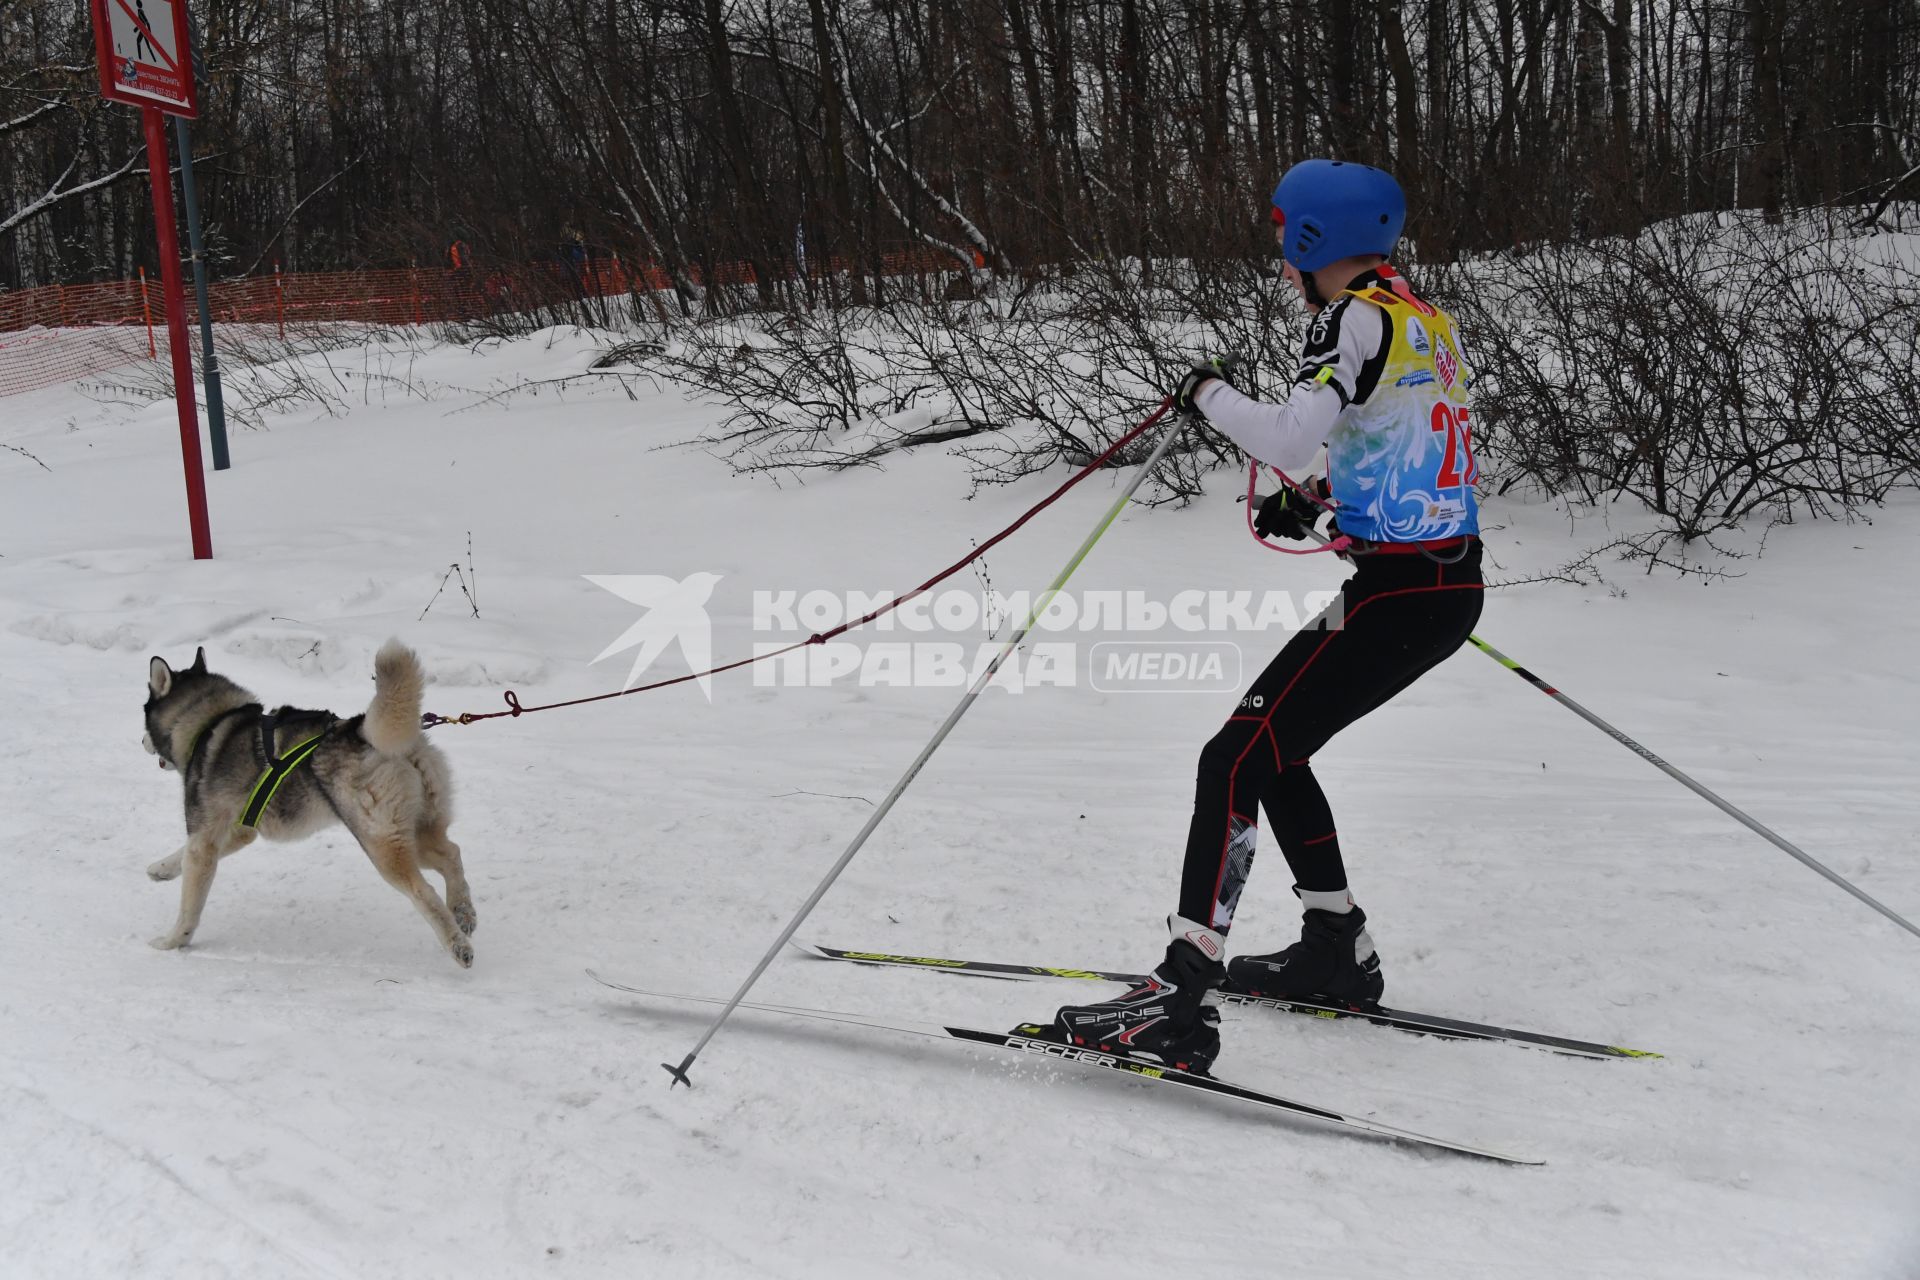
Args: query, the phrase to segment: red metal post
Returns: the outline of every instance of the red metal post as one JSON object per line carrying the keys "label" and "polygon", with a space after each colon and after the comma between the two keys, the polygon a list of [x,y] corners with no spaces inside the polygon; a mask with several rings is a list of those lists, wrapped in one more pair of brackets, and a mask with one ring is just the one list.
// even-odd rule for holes
{"label": "red metal post", "polygon": [[155,220],[184,465],[194,559],[209,559],[212,555],[203,467],[201,458],[194,377],[186,323],[179,254],[175,228],[169,157],[163,113],[155,107],[144,107],[142,113],[151,180]]}
{"label": "red metal post", "polygon": [[157,349],[154,335],[146,274],[143,265],[138,267],[142,306],[149,347],[149,359],[157,359]]}

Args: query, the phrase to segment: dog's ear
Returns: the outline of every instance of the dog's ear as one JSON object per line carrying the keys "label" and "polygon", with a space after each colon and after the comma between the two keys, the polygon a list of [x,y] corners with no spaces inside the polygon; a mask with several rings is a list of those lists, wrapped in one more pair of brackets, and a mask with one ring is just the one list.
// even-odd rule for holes
{"label": "dog's ear", "polygon": [[205,674],[207,670],[204,647],[197,647],[195,660],[189,670],[196,673]]}
{"label": "dog's ear", "polygon": [[150,671],[149,682],[151,695],[156,698],[165,696],[171,687],[173,679],[173,673],[163,658],[156,656],[150,660]]}

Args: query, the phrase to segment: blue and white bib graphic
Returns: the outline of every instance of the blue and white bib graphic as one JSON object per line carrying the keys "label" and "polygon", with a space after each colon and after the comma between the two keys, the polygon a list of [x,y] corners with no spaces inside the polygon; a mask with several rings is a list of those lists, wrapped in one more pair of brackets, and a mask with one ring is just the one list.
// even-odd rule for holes
{"label": "blue and white bib graphic", "polygon": [[1472,376],[1451,317],[1419,299],[1380,287],[1368,287],[1351,295],[1383,309],[1390,338],[1385,367],[1371,396],[1342,413],[1329,440],[1329,478],[1341,532],[1372,541],[1423,541],[1477,533],[1477,506],[1472,488],[1478,470],[1472,452],[1469,388]]}

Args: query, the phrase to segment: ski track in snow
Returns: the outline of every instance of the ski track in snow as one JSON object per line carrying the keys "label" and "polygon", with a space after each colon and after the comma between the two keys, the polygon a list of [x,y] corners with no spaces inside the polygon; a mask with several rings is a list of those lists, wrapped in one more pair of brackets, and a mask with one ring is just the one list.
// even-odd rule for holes
{"label": "ski track in snow", "polygon": [[[361,710],[377,645],[392,633],[416,645],[434,678],[428,709],[494,711],[506,686],[530,704],[617,688],[629,658],[586,664],[635,614],[581,575],[715,571],[715,659],[748,650],[752,588],[904,589],[1039,498],[1061,471],[967,500],[964,463],[939,449],[777,490],[677,443],[716,418],[679,395],[602,387],[481,404],[479,393],[369,402],[338,418],[292,413],[234,437],[235,469],[209,476],[216,560],[189,561],[171,406],[102,405],[67,387],[0,400],[0,435],[48,464],[0,452],[0,824],[9,872],[0,918],[0,1277],[1024,1276],[1029,1275],[1879,1277],[1920,1277],[1920,1137],[1910,1065],[1920,1053],[1919,945],[1472,651],[1460,654],[1317,758],[1398,1005],[1662,1050],[1663,1062],[1596,1062],[1229,1010],[1222,1076],[1396,1124],[1546,1157],[1538,1170],[1438,1156],[1079,1072],[741,1013],[673,1093],[657,1063],[683,1055],[708,1014],[615,997],[581,973],[726,995],[955,701],[958,689],[758,688],[744,672],[600,706],[435,730],[460,786],[457,823],[480,913],[474,969],[460,972],[340,829],[294,845],[257,844],[223,864],[193,948],[151,951],[179,896],[142,872],[179,842],[178,782],[138,749],[146,656],[208,659],[269,702]],[[1912,651],[1920,506],[1910,495],[1868,523],[1779,527],[1739,579],[1707,585],[1611,567],[1616,592],[1551,584],[1492,593],[1482,635],[1907,915],[1920,914]],[[1112,696],[1083,688],[988,694],[949,740],[804,931],[842,946],[1068,965],[1146,968],[1162,948],[1199,749],[1233,698]],[[1338,564],[1273,558],[1247,542],[1229,475],[1191,509],[1129,512],[1080,571],[1078,589],[1335,585]],[[755,998],[995,1027],[1042,1015],[1086,989],[840,968],[789,957],[772,967]],[[413,364],[419,386],[482,388],[581,367],[593,342],[555,333],[486,349],[431,348]],[[1117,480],[1097,476],[988,557],[996,588],[1038,590],[1109,502]],[[1553,507],[1500,502],[1488,512],[1497,577],[1553,566],[1610,535]],[[1266,837],[1234,941],[1266,950],[1294,924],[1285,865]],[[418,620],[471,531],[480,618],[452,583]],[[1240,636],[1257,664],[1282,638]]]}

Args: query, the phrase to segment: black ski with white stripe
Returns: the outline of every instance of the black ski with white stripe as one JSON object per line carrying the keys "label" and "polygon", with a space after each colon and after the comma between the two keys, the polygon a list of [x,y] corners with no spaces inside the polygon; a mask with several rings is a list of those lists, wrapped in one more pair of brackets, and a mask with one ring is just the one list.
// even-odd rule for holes
{"label": "black ski with white stripe", "polygon": [[[1358,1019],[1409,1033],[1455,1040],[1511,1043],[1565,1055],[1592,1058],[1661,1058],[1654,1052],[1383,1007],[1359,1009],[1308,1001],[1220,992],[1218,998],[1222,1006],[1264,1008],[1328,1019]],[[814,958],[880,967],[927,970],[989,978],[1026,981],[1055,978],[1139,985],[1145,975],[1100,970],[1054,968],[872,952],[851,951],[796,941],[789,945]]]}
{"label": "black ski with white stripe", "polygon": [[[1181,1087],[1402,1142],[1470,1155],[1510,1164],[1537,1165],[1545,1162],[1474,1145],[1422,1134],[1198,1074],[1124,1056],[1068,1045],[1047,1037],[1049,1029],[1032,1023],[1002,1032],[792,1006],[742,1002],[738,1008],[821,1022],[842,1024],[919,1037],[954,1046],[969,1046],[1045,1057],[1076,1065],[1116,1071],[1140,1080]],[[726,999],[655,991],[615,982],[589,969],[586,974],[601,985],[630,994],[660,1000],[725,1006]]]}

